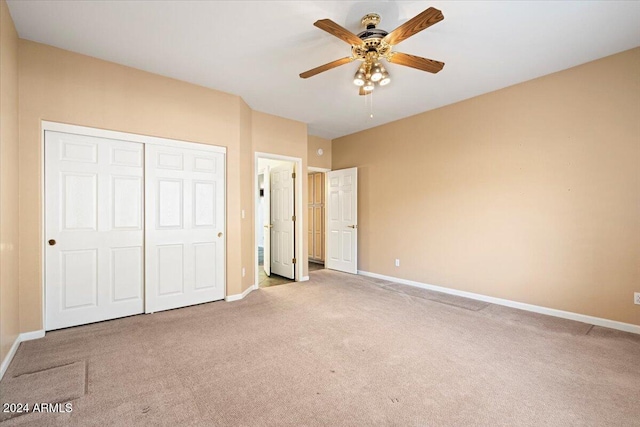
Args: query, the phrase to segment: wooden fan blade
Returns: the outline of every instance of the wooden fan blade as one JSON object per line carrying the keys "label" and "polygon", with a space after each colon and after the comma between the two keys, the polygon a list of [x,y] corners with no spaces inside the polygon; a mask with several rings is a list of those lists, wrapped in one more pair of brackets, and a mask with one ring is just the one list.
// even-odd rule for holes
{"label": "wooden fan blade", "polygon": [[362,86],[359,89],[359,95],[364,96],[368,95],[372,93],[372,91],[365,91]]}
{"label": "wooden fan blade", "polygon": [[444,17],[441,11],[432,7],[431,7],[424,11],[394,30],[385,36],[382,40],[388,44],[392,45],[396,45],[415,34],[439,22],[444,19]]}
{"label": "wooden fan blade", "polygon": [[329,19],[322,19],[324,20],[317,20],[313,25],[339,38],[347,43],[351,45],[363,45],[364,42],[357,36],[341,26],[334,22]]}
{"label": "wooden fan blade", "polygon": [[437,61],[421,57],[403,53],[395,52],[388,59],[389,62],[400,65],[411,67],[416,69],[433,73],[437,73],[442,70],[445,64],[442,62]]}
{"label": "wooden fan blade", "polygon": [[346,58],[339,59],[320,66],[302,73],[300,75],[301,78],[305,79],[328,70],[332,69],[341,65],[349,63],[353,61],[353,57],[344,57]]}

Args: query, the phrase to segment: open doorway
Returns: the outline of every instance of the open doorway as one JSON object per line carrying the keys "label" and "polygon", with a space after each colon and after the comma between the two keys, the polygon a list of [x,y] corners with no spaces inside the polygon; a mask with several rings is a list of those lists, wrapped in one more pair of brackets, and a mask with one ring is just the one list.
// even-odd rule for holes
{"label": "open doorway", "polygon": [[315,271],[325,269],[326,245],[326,174],[329,169],[308,167],[308,203],[307,207],[308,211],[308,268],[310,276]]}
{"label": "open doorway", "polygon": [[256,201],[256,245],[257,273],[256,282],[259,287],[268,287],[292,282],[299,279],[298,261],[301,257],[296,255],[300,247],[298,243],[300,234],[298,227],[301,222],[297,220],[299,209],[298,204],[300,198],[298,190],[300,177],[296,177],[296,170],[300,169],[295,160],[280,156],[262,154],[256,157]]}

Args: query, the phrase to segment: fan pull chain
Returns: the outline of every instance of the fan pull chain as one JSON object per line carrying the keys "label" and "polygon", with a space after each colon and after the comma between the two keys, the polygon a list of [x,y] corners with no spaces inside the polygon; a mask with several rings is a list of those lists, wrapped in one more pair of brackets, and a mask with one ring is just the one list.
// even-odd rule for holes
{"label": "fan pull chain", "polygon": [[374,116],[373,113],[373,92],[371,92],[369,96],[371,98],[370,101],[370,117],[372,120]]}

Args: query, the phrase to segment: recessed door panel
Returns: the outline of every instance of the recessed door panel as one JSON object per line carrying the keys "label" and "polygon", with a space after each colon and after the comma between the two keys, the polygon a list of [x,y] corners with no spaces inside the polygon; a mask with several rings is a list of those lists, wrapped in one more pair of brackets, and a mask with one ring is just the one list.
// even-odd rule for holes
{"label": "recessed door panel", "polygon": [[328,234],[328,250],[329,255],[328,256],[330,260],[336,261],[340,261],[341,257],[340,244],[340,230],[330,230]]}
{"label": "recessed door panel", "polygon": [[342,191],[342,199],[340,202],[342,213],[341,220],[353,223],[355,224],[353,213],[352,209],[354,208],[353,198],[353,194],[350,188],[350,186]]}
{"label": "recessed door panel", "polygon": [[45,136],[45,241],[56,242],[45,247],[45,330],[51,330],[141,313],[143,309],[142,287],[143,207],[143,171],[140,159],[142,144],[83,135],[46,131]]}
{"label": "recessed door panel", "polygon": [[217,173],[215,168],[216,164],[215,158],[203,157],[196,156],[194,159],[194,171],[198,172],[213,173]]}
{"label": "recessed door panel", "polygon": [[158,188],[158,204],[156,208],[158,223],[158,228],[182,228],[182,224],[184,204],[183,206],[183,181],[178,179],[162,179],[157,182]]}
{"label": "recessed door panel", "polygon": [[136,247],[114,248],[111,249],[111,268],[112,298],[114,302],[125,301],[133,299],[139,299],[142,297],[143,285],[143,259],[142,257],[143,249],[140,245]]}
{"label": "recessed door panel", "polygon": [[164,169],[183,170],[183,154],[175,151],[169,152],[163,151],[165,152],[159,152],[156,157],[157,161],[156,164],[158,169]]}
{"label": "recessed door panel", "polygon": [[62,173],[61,177],[64,189],[62,193],[64,210],[64,230],[97,230],[97,224],[98,199],[97,190],[97,174]]}
{"label": "recessed door panel", "polygon": [[80,307],[93,306],[97,305],[98,282],[97,263],[97,249],[61,251],[62,261],[62,274],[61,281],[64,297],[64,310]]}
{"label": "recessed door panel", "polygon": [[216,200],[215,193],[215,182],[206,182],[196,181],[194,184],[194,203],[194,217],[193,222],[195,227],[215,227],[215,211],[216,213],[215,204]]}
{"label": "recessed door panel", "polygon": [[111,165],[116,166],[128,166],[141,167],[142,163],[143,151],[141,146],[132,148],[126,147],[120,147],[116,146],[112,148],[111,155]]}
{"label": "recessed door panel", "polygon": [[157,247],[158,261],[157,265],[158,273],[158,295],[162,296],[183,293],[184,289],[184,246],[181,244],[176,244],[172,245],[160,245]]}
{"label": "recessed door panel", "polygon": [[339,191],[332,188],[331,192],[329,196],[328,207],[329,213],[329,217],[331,221],[340,221],[340,208]]}
{"label": "recessed door panel", "polygon": [[64,135],[59,134],[58,141],[61,145],[60,154],[60,160],[67,161],[78,162],[97,163],[98,159],[98,148],[97,143],[79,139],[76,136]]}
{"label": "recessed door panel", "polygon": [[111,194],[113,210],[112,217],[113,218],[112,225],[112,229],[137,229],[142,230],[142,218],[143,214],[142,201],[143,182],[142,177],[118,176],[112,177],[112,194]]}
{"label": "recessed door panel", "polygon": [[214,288],[216,285],[216,263],[211,261],[216,259],[217,243],[213,242],[211,243],[204,243],[194,244],[195,284],[195,289],[199,289]]}

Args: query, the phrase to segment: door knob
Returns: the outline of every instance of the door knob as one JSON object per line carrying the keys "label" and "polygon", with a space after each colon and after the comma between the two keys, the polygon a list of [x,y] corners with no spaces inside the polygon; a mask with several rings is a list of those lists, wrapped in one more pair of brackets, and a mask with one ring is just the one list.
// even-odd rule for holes
{"label": "door knob", "polygon": [[218,234],[218,237],[222,237],[223,235],[222,231],[221,233],[220,231]]}
{"label": "door knob", "polygon": [[350,228],[357,229],[357,225],[349,225],[348,227]]}
{"label": "door knob", "polygon": [[48,242],[48,243],[50,246],[54,246],[56,244],[56,240],[52,239],[51,238]]}
{"label": "door knob", "polygon": [[271,228],[274,226],[271,224],[269,225],[264,225],[265,228]]}

